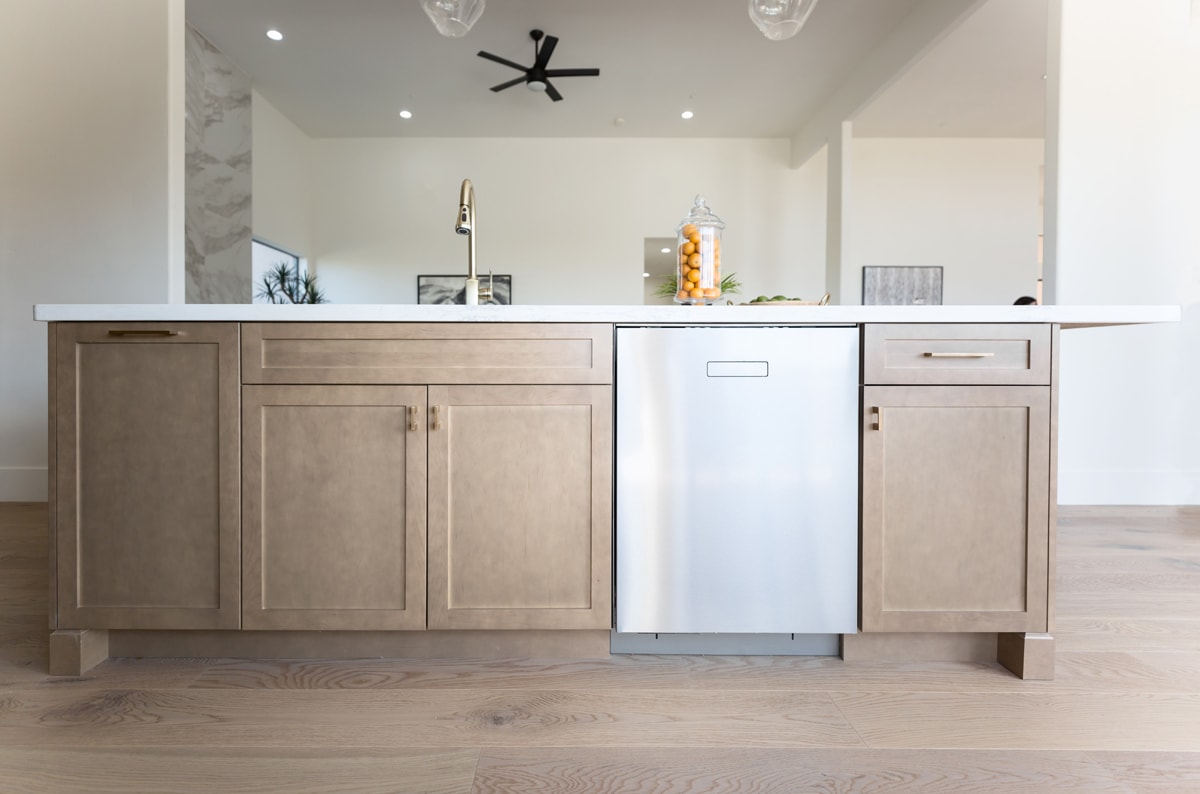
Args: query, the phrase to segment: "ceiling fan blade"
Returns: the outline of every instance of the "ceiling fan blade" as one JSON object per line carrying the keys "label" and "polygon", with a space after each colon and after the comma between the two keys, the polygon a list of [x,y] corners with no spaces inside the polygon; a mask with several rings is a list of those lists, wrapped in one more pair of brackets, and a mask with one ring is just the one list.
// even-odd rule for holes
{"label": "ceiling fan blade", "polygon": [[527,81],[527,76],[522,76],[507,82],[491,87],[490,91],[497,92],[513,86]]}
{"label": "ceiling fan blade", "polygon": [[515,63],[511,61],[484,51],[480,51],[476,54],[480,57],[505,65],[523,72],[527,71],[527,67]]}
{"label": "ceiling fan blade", "polygon": [[563,69],[545,70],[546,77],[583,76],[598,76],[600,72],[598,68],[569,68]]}
{"label": "ceiling fan blade", "polygon": [[545,86],[546,84],[545,92],[553,101],[557,102],[563,99],[562,95],[555,89],[553,85],[546,81]]}
{"label": "ceiling fan blade", "polygon": [[539,68],[544,69],[556,47],[558,40],[555,36],[546,35],[540,49],[537,54],[536,62],[532,68]]}

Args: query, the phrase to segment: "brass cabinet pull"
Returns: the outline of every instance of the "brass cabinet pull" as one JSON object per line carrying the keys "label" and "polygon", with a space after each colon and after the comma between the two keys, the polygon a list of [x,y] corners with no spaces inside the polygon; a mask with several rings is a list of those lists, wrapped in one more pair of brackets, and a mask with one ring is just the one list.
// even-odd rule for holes
{"label": "brass cabinet pull", "polygon": [[409,431],[415,431],[419,429],[417,417],[418,408],[415,404],[408,407],[409,420],[408,427]]}
{"label": "brass cabinet pull", "polygon": [[433,415],[432,426],[432,430],[436,431],[441,429],[440,415],[441,407],[438,405],[434,405],[431,410]]}
{"label": "brass cabinet pull", "polygon": [[882,408],[878,406],[873,406],[871,410],[874,420],[872,424],[872,429],[877,430],[882,430]]}
{"label": "brass cabinet pull", "polygon": [[150,337],[166,337],[179,335],[179,331],[163,329],[110,329],[107,335],[115,337],[135,336]]}
{"label": "brass cabinet pull", "polygon": [[982,358],[993,357],[995,353],[989,352],[972,353],[970,352],[925,352],[923,357],[936,358]]}

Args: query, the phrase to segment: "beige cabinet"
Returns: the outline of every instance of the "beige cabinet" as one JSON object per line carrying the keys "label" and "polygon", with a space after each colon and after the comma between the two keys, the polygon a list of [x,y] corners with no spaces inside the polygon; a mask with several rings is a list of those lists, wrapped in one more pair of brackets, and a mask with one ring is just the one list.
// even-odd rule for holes
{"label": "beige cabinet", "polygon": [[408,386],[279,386],[246,386],[243,395],[243,626],[247,629],[420,629],[425,627],[426,459],[425,388]]}
{"label": "beige cabinet", "polygon": [[612,329],[604,324],[279,324],[244,325],[244,627],[250,629],[526,629],[605,628],[611,625]]}
{"label": "beige cabinet", "polygon": [[612,394],[610,386],[527,386],[438,386],[428,389],[433,417],[429,438],[430,486],[429,511],[429,628],[587,629],[611,627]]}
{"label": "beige cabinet", "polygon": [[51,488],[53,546],[56,574],[54,622],[59,629],[237,629],[240,621],[238,324],[234,323],[55,323],[51,327],[50,400],[52,415]]}
{"label": "beige cabinet", "polygon": [[[867,326],[864,333],[864,376],[862,424],[862,517],[861,628],[868,632],[1044,632],[1048,631],[1052,549],[1050,333],[1049,326]],[[873,385],[870,380],[926,385]],[[958,385],[974,381],[979,384],[1032,383],[1040,385]]]}

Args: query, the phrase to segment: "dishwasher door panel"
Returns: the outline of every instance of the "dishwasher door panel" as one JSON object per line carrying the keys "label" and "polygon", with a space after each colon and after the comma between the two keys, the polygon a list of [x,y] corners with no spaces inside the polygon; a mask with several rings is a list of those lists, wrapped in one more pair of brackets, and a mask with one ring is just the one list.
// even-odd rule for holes
{"label": "dishwasher door panel", "polygon": [[617,330],[616,509],[617,549],[617,631],[651,633],[854,633],[857,625],[858,502],[858,330],[852,327],[621,328]]}

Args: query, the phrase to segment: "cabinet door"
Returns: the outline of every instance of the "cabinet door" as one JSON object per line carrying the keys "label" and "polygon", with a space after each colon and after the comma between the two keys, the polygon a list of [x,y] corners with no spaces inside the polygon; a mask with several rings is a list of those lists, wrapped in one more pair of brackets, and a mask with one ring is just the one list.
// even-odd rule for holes
{"label": "cabinet door", "polygon": [[59,323],[55,332],[55,473],[58,627],[130,629],[236,629],[239,624],[239,579],[238,326],[232,323]]}
{"label": "cabinet door", "polygon": [[1043,632],[1047,630],[1050,400],[1049,387],[929,386],[864,387],[863,422],[861,624],[864,631],[922,631]]}
{"label": "cabinet door", "polygon": [[612,395],[610,386],[454,386],[430,387],[430,504],[429,628],[525,629],[609,628],[611,624]]}
{"label": "cabinet door", "polygon": [[244,387],[243,627],[247,629],[323,629],[378,630],[423,628],[425,623],[426,430],[424,421],[425,387],[410,386],[249,386]]}

